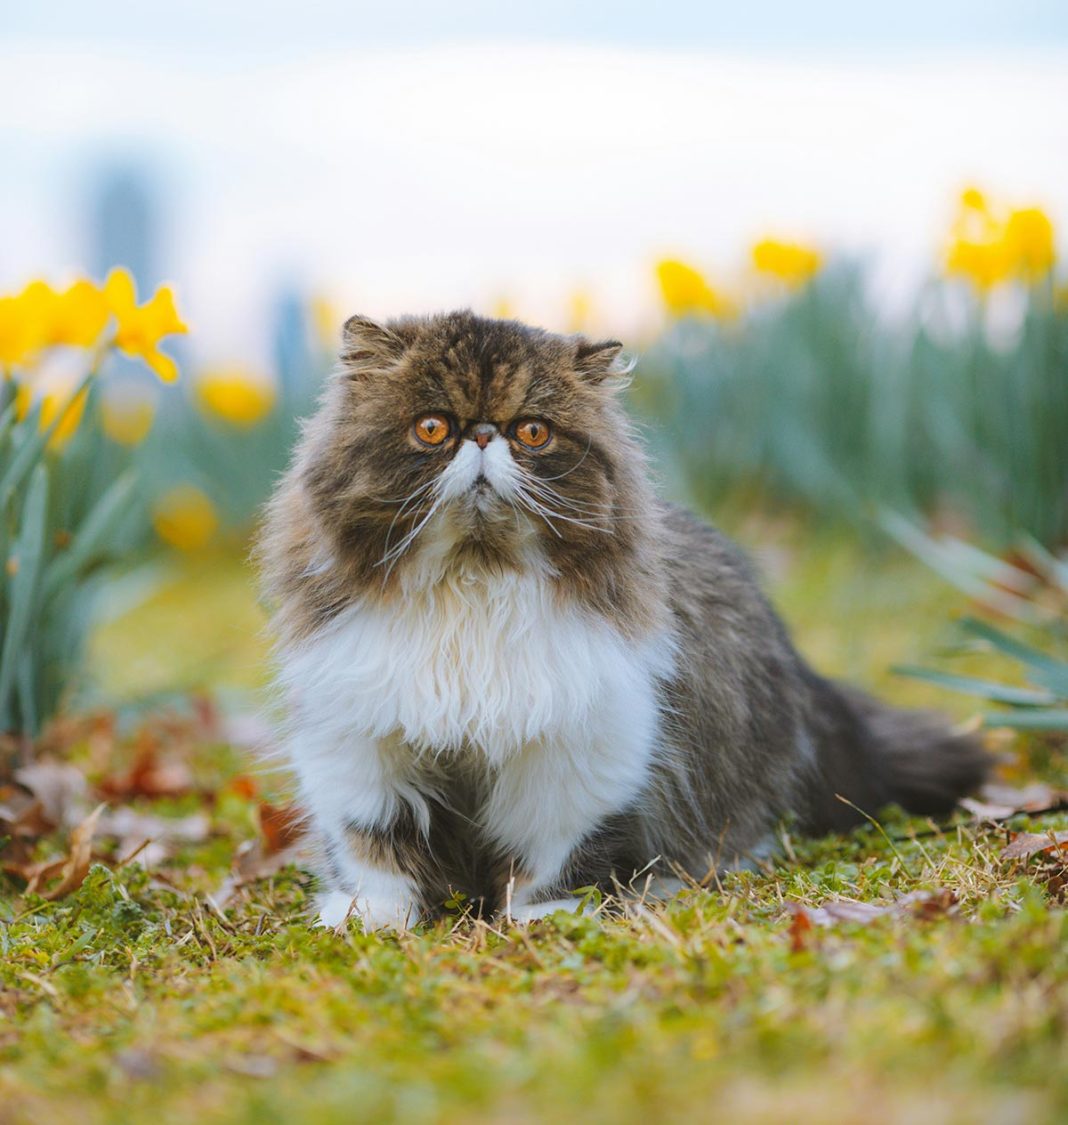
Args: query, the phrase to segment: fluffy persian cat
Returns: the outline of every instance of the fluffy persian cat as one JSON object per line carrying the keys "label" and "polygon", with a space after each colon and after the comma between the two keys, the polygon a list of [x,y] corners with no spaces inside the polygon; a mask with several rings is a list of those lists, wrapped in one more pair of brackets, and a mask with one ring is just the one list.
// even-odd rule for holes
{"label": "fluffy persian cat", "polygon": [[918,813],[942,813],[983,779],[988,762],[980,746],[930,716],[893,710],[856,690],[821,678],[799,657],[743,554],[720,533],[655,497],[640,445],[619,401],[621,346],[460,313],[379,323],[355,316],[345,326],[342,360],[270,506],[258,551],[278,641],[278,678],[289,713],[282,740],[320,853],[320,918],[331,926],[355,915],[368,927],[403,926],[434,915],[457,890],[483,910],[527,919],[560,907],[571,888],[681,871],[697,878],[767,853],[782,817],[813,834],[848,827],[860,817],[840,796],[872,814],[892,800]]}

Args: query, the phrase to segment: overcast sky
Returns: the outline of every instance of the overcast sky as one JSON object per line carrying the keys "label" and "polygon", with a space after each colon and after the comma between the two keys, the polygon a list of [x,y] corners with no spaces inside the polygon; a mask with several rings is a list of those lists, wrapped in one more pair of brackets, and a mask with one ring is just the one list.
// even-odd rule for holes
{"label": "overcast sky", "polygon": [[179,5],[159,5],[137,0],[5,0],[2,26],[10,36],[41,38],[50,42],[117,42],[188,47],[199,50],[260,51],[289,54],[333,48],[422,45],[452,41],[493,40],[573,42],[637,46],[799,51],[859,50],[872,53],[986,46],[1047,46],[1068,38],[1068,6],[1061,0],[896,0],[891,4],[859,3],[855,0],[730,0],[611,0],[592,3],[573,0],[534,0],[525,4],[486,0],[393,0],[371,4],[361,0],[254,0],[185,0]]}
{"label": "overcast sky", "polygon": [[767,231],[876,255],[890,275],[913,275],[930,265],[958,188],[977,181],[1015,204],[1039,202],[1068,224],[1068,3],[1048,2],[845,4],[503,4],[203,3],[6,2],[0,24],[0,284],[12,285],[40,269],[59,275],[86,263],[85,197],[102,168],[127,163],[143,169],[159,189],[166,219],[164,271],[179,283],[200,353],[214,360],[262,355],[264,308],[284,276],[334,295],[343,309],[379,314],[471,303],[484,309],[505,292],[526,315],[560,328],[569,291],[578,284],[592,289],[606,325],[623,332],[645,314],[651,301],[650,265],[660,253],[683,253],[727,281],[738,271],[749,241]]}

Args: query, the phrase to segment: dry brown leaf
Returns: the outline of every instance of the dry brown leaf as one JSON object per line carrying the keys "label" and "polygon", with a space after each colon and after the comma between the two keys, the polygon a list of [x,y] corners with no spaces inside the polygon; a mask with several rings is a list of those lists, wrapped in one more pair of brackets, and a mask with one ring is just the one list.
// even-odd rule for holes
{"label": "dry brown leaf", "polygon": [[92,859],[92,843],[98,821],[104,810],[105,805],[99,805],[82,823],[72,830],[70,837],[67,856],[59,873],[60,879],[58,884],[45,892],[41,892],[41,896],[47,900],[54,901],[65,896],[80,887],[88,872]]}
{"label": "dry brown leaf", "polygon": [[98,785],[101,791],[110,797],[146,797],[151,798],[184,796],[192,790],[193,778],[190,770],[184,763],[162,760],[152,732],[147,727],[139,736],[139,746],[133,766],[125,773],[106,778]]}
{"label": "dry brown leaf", "polygon": [[1062,852],[1068,853],[1068,831],[1050,831],[1043,834],[1017,833],[1001,854],[1007,859],[1027,859],[1040,853],[1058,854]]}
{"label": "dry brown leaf", "polygon": [[802,907],[793,910],[789,930],[791,945],[791,952],[798,953],[804,952],[808,947],[811,933],[814,928],[813,922],[807,910]]}
{"label": "dry brown leaf", "polygon": [[793,941],[804,931],[795,929],[797,916],[803,913],[811,926],[815,925],[828,927],[840,923],[855,923],[866,924],[885,916],[911,917],[928,920],[955,912],[958,900],[951,890],[943,888],[936,891],[917,891],[906,894],[889,903],[870,903],[847,899],[828,900],[818,907],[792,904],[791,935]]}
{"label": "dry brown leaf", "polygon": [[15,771],[15,781],[40,802],[43,814],[51,824],[49,830],[62,827],[74,827],[85,819],[87,784],[82,772],[70,765],[46,758]]}
{"label": "dry brown leaf", "polygon": [[305,833],[304,821],[297,807],[292,805],[277,806],[264,802],[259,805],[259,819],[266,855],[271,855],[291,847],[299,841]]}
{"label": "dry brown leaf", "polygon": [[246,774],[241,774],[231,779],[227,786],[227,790],[246,800],[252,800],[256,798],[259,792],[259,786],[254,778]]}
{"label": "dry brown leaf", "polygon": [[274,806],[262,802],[260,809],[261,837],[244,843],[236,850],[232,872],[212,898],[219,906],[225,905],[237,890],[255,880],[272,876],[290,864],[306,863],[309,859],[308,840],[302,819],[294,805]]}
{"label": "dry brown leaf", "polygon": [[981,788],[979,799],[965,798],[959,803],[978,819],[1003,820],[1022,812],[1038,813],[1058,810],[1068,806],[1068,794],[1043,783],[1034,783],[1021,788],[991,783]]}

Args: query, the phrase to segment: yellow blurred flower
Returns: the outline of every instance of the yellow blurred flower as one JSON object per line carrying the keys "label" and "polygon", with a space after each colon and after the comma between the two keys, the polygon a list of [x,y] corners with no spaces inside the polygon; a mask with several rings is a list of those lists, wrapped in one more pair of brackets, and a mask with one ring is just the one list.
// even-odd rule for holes
{"label": "yellow blurred flower", "polygon": [[962,276],[969,280],[979,292],[984,294],[997,284],[1007,279],[1011,273],[1011,260],[1004,242],[1001,238],[988,241],[973,241],[965,239],[956,239],[950,245],[945,262],[948,274]]}
{"label": "yellow blurred flower", "polygon": [[506,295],[502,295],[495,299],[492,308],[492,316],[497,319],[511,319],[515,317],[516,313],[515,307],[512,301]]}
{"label": "yellow blurred flower", "polygon": [[244,428],[248,428],[258,423],[270,413],[277,399],[274,384],[238,368],[203,371],[197,379],[195,386],[197,401],[203,412],[219,418],[232,425]]}
{"label": "yellow blurred flower", "polygon": [[192,485],[184,484],[170,489],[158,500],[153,509],[153,525],[159,537],[165,542],[183,551],[194,551],[203,548],[210,542],[218,525],[218,517],[211,501],[201,490]]}
{"label": "yellow blurred flower", "polygon": [[132,396],[128,394],[104,393],[101,402],[101,423],[106,436],[118,444],[132,446],[140,444],[147,436],[151,429],[155,416],[154,403],[144,396]]}
{"label": "yellow blurred flower", "polygon": [[822,254],[814,247],[767,238],[756,243],[752,248],[752,262],[757,271],[776,278],[790,288],[799,288],[806,284],[822,267]]}
{"label": "yellow blurred flower", "polygon": [[976,211],[985,214],[989,210],[985,194],[979,188],[972,186],[963,190],[960,197],[960,203],[962,208]]}
{"label": "yellow blurred flower", "polygon": [[972,186],[961,194],[946,255],[947,274],[965,277],[983,296],[999,283],[1014,279],[1033,284],[1048,275],[1055,263],[1055,236],[1052,222],[1042,209],[1035,207],[1013,210],[1005,214],[993,209],[982,192]]}
{"label": "yellow blurred flower", "polygon": [[98,342],[109,320],[108,303],[101,289],[86,279],[78,279],[65,290],[57,291],[44,280],[31,281],[18,295],[0,298],[0,364],[7,370],[19,364],[33,360],[41,349],[57,345],[90,347]]}
{"label": "yellow blurred flower", "polygon": [[178,377],[178,369],[174,360],[159,350],[159,343],[163,337],[187,332],[187,328],[178,315],[175,305],[173,291],[167,286],[161,286],[147,302],[138,306],[135,281],[124,267],[111,270],[105,283],[104,291],[111,311],[116,319],[115,346],[128,355],[142,359],[163,381],[172,382]]}
{"label": "yellow blurred flower", "polygon": [[67,443],[77,430],[84,414],[88,393],[87,387],[75,396],[74,386],[69,383],[52,385],[36,389],[25,383],[21,383],[16,387],[15,402],[16,419],[24,421],[36,400],[40,399],[39,431],[43,433],[56,423],[55,428],[48,442],[48,448],[55,450],[61,449]]}
{"label": "yellow blurred flower", "polygon": [[110,312],[107,299],[102,290],[88,280],[79,279],[64,291],[53,295],[51,314],[47,343],[68,345],[80,347],[90,347],[97,343],[109,320]]}
{"label": "yellow blurred flower", "polygon": [[10,374],[12,368],[24,360],[35,348],[33,328],[24,315],[23,305],[20,297],[7,296],[0,298],[0,365],[6,378]]}
{"label": "yellow blurred flower", "polygon": [[327,297],[320,295],[312,298],[310,305],[311,322],[318,342],[326,350],[332,352],[336,350],[342,319],[335,304]]}
{"label": "yellow blurred flower", "polygon": [[593,301],[590,293],[584,289],[577,289],[571,293],[568,303],[568,331],[574,333],[586,331],[589,327],[593,311]]}
{"label": "yellow blurred flower", "polygon": [[1004,237],[1012,263],[1012,268],[1015,275],[1027,281],[1038,281],[1049,273],[1055,262],[1055,239],[1052,221],[1039,207],[1012,210],[1007,219]]}
{"label": "yellow blurred flower", "polygon": [[663,259],[656,265],[656,274],[665,308],[670,315],[676,317],[700,314],[722,317],[732,316],[735,310],[731,301],[711,287],[702,274],[695,268],[679,260],[673,259]]}

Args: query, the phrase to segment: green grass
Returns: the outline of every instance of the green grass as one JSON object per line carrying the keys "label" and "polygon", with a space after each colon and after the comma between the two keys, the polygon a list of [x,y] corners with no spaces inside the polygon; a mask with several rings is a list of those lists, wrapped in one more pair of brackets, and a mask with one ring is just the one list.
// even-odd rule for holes
{"label": "green grass", "polygon": [[[805,842],[788,836],[783,854],[760,872],[734,875],[664,906],[631,906],[624,914],[557,918],[522,929],[456,920],[422,932],[385,936],[311,930],[306,879],[293,870],[243,889],[219,913],[208,896],[222,883],[235,847],[255,834],[255,803],[225,785],[249,765],[230,747],[205,745],[190,752],[197,783],[221,794],[211,808],[213,836],[147,874],[135,865],[95,869],[80,891],[56,905],[26,898],[0,879],[0,1121],[292,1122],[530,1120],[961,1121],[1058,1121],[1068,1114],[1068,916],[1041,877],[1041,862],[1022,865],[1002,860],[1005,828],[961,822],[935,830],[925,821],[892,816],[847,837]],[[805,543],[794,527],[759,532],[775,592],[805,650],[825,669],[875,686],[902,702],[941,702],[964,718],[971,703],[886,674],[890,663],[927,657],[964,601],[902,555],[832,541]],[[107,691],[128,699],[141,688],[255,687],[263,681],[263,641],[254,635],[259,616],[240,565],[207,558],[191,565],[180,581],[98,635],[92,656]],[[928,919],[903,914],[795,934],[789,905],[846,897],[877,904],[918,889],[951,890],[957,905]],[[1013,743],[1018,761],[1042,760],[1055,781],[1064,759],[1034,738]],[[1068,828],[1068,814],[1014,819],[1012,829]],[[74,753],[91,776],[115,767],[87,745]],[[193,797],[153,807],[156,812],[189,812]]]}

